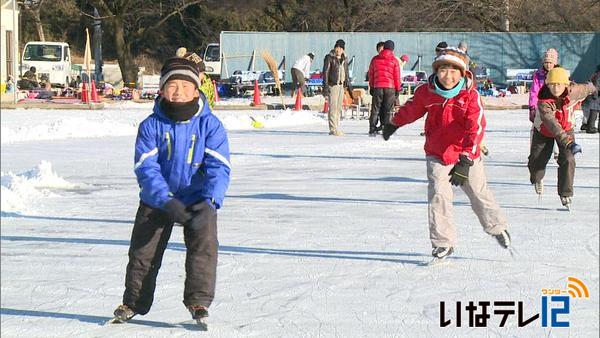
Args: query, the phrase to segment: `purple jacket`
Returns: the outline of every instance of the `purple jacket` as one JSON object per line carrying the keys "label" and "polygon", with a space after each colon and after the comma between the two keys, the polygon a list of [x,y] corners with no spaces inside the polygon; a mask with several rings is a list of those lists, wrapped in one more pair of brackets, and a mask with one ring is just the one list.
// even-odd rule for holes
{"label": "purple jacket", "polygon": [[529,107],[537,107],[538,101],[538,95],[540,90],[543,86],[547,75],[547,71],[542,67],[534,72],[531,86],[530,90],[529,101]]}

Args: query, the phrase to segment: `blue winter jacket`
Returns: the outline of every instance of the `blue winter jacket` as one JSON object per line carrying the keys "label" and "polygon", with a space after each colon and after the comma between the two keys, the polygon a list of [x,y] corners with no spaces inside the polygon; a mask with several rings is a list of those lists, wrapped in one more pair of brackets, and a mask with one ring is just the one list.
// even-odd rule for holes
{"label": "blue winter jacket", "polygon": [[201,94],[199,112],[187,121],[176,122],[167,117],[160,107],[158,98],[155,102],[153,113],[140,124],[135,147],[135,164],[134,169],[140,189],[140,199],[151,207],[162,208],[171,198],[177,198],[187,206],[206,200],[212,200],[217,208],[222,206],[230,178],[230,159],[228,141],[225,129],[219,119],[213,115],[203,95]]}

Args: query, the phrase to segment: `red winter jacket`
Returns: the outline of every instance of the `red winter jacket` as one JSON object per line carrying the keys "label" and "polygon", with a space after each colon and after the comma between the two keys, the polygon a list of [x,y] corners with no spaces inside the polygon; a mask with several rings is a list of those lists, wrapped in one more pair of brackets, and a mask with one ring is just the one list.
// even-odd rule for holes
{"label": "red winter jacket", "polygon": [[398,61],[391,50],[383,49],[378,55],[372,58],[369,68],[368,73],[369,84],[370,88],[393,88],[397,91],[400,91],[401,87],[400,74],[400,67]]}
{"label": "red winter jacket", "polygon": [[397,126],[402,126],[415,121],[427,113],[425,124],[425,134],[426,138],[424,149],[427,155],[436,157],[446,165],[456,164],[461,153],[472,159],[480,157],[480,144],[483,137],[486,124],[480,97],[474,86],[473,74],[467,70],[466,74],[467,78],[466,85],[456,96],[450,99],[446,99],[436,93],[433,81],[435,74],[429,77],[429,83],[418,86],[415,90],[414,96],[407,101],[392,118],[392,123]]}
{"label": "red winter jacket", "polygon": [[538,108],[539,114],[535,114],[534,127],[543,135],[550,138],[561,137],[565,133],[570,131],[575,123],[575,118],[574,111],[577,105],[581,103],[586,97],[595,92],[595,87],[592,83],[580,84],[571,83],[560,97],[557,98],[552,95],[548,87],[545,84],[541,89],[538,96]]}

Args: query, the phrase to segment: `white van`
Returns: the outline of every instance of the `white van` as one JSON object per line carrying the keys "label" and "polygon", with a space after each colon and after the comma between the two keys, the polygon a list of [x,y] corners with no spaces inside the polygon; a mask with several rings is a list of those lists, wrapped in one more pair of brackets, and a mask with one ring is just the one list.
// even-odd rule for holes
{"label": "white van", "polygon": [[71,80],[78,75],[76,71],[71,68],[71,58],[69,44],[62,42],[44,42],[36,41],[34,42],[28,42],[23,49],[21,64],[21,75],[30,69],[31,66],[35,67],[38,80],[41,81],[47,78],[53,86],[68,86]]}

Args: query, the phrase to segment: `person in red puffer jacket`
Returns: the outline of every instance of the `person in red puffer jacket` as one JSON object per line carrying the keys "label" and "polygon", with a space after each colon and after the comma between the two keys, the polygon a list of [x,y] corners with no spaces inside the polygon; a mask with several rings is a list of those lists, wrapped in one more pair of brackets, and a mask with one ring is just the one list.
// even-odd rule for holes
{"label": "person in red puffer jacket", "polygon": [[369,136],[375,136],[377,131],[377,121],[379,117],[383,121],[387,121],[394,107],[394,104],[400,92],[401,87],[400,76],[400,66],[398,60],[394,54],[394,42],[388,39],[384,44],[383,50],[376,56],[371,61],[368,72],[369,85],[373,96],[372,103],[373,107],[369,122]]}
{"label": "person in red puffer jacket", "polygon": [[430,236],[434,258],[442,259],[453,253],[457,240],[456,228],[452,215],[453,185],[460,186],[469,198],[472,208],[485,232],[495,237],[502,247],[509,248],[512,243],[507,228],[507,221],[488,186],[483,164],[480,144],[483,137],[486,125],[481,99],[475,87],[473,74],[467,70],[469,58],[464,52],[456,48],[448,47],[441,51],[432,65],[434,73],[429,79],[428,83],[418,86],[415,90],[414,96],[403,105],[384,128],[383,136],[386,141],[399,127],[413,122],[427,114],[425,125],[425,147],[427,166],[428,188],[428,213]]}

